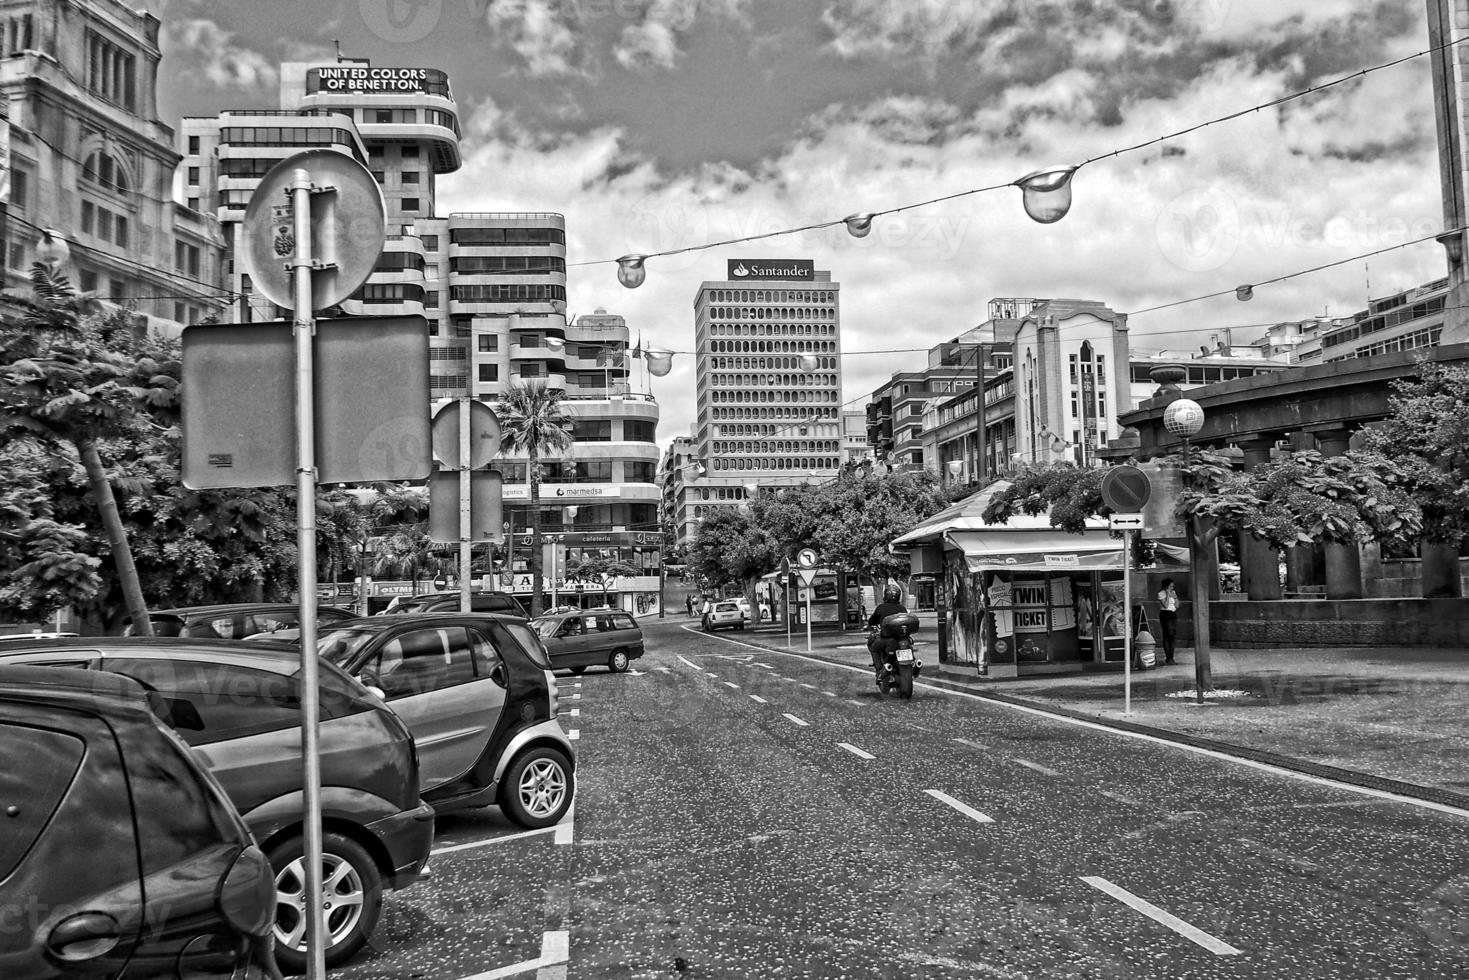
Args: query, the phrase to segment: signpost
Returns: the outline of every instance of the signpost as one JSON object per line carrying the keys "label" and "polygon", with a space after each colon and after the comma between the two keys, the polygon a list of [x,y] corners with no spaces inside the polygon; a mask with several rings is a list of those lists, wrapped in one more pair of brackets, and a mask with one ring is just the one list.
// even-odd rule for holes
{"label": "signpost", "polygon": [[498,419],[492,410],[468,395],[442,407],[435,416],[433,424],[433,451],[447,472],[457,471],[458,523],[456,536],[439,518],[440,514],[452,513],[454,509],[449,503],[452,493],[447,486],[441,488],[440,472],[435,474],[430,504],[432,537],[436,540],[457,540],[459,544],[460,584],[460,612],[472,612],[471,590],[472,544],[475,537],[488,537],[501,527],[502,496],[500,473],[493,471],[474,472],[491,461],[501,446],[501,431]]}
{"label": "signpost", "polygon": [[1147,475],[1137,467],[1124,465],[1111,469],[1102,479],[1101,492],[1104,503],[1114,511],[1108,525],[1114,530],[1121,531],[1121,563],[1124,586],[1123,621],[1124,633],[1124,717],[1131,716],[1130,702],[1132,641],[1131,618],[1130,562],[1132,532],[1143,528],[1142,510],[1151,496],[1151,485]]}
{"label": "signpost", "polygon": [[789,558],[782,558],[781,581],[784,593],[784,616],[787,628],[787,637],[786,648],[789,649],[791,645],[791,607],[790,596],[791,574],[791,563]]}
{"label": "signpost", "polygon": [[806,649],[809,654],[812,649],[812,608],[811,604],[814,580],[818,561],[818,554],[812,548],[803,548],[797,554],[798,573],[802,581],[805,592],[805,615],[807,639]]}
{"label": "signpost", "polygon": [[316,632],[316,454],[314,409],[315,383],[313,353],[316,310],[344,301],[370,274],[384,245],[385,208],[380,188],[368,170],[350,156],[315,149],[289,157],[272,167],[256,189],[246,210],[244,267],[258,291],[277,305],[294,309],[295,367],[297,526],[304,821],[307,969],[308,980],[324,980],[326,936],[324,926],[319,731],[319,689]]}

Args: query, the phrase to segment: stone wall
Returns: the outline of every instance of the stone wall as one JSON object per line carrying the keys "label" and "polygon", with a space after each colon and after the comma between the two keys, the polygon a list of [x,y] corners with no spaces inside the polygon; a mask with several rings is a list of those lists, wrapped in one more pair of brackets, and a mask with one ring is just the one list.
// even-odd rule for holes
{"label": "stone wall", "polygon": [[[1210,603],[1211,641],[1215,647],[1245,649],[1310,647],[1385,646],[1446,647],[1469,646],[1469,601],[1458,599],[1391,598],[1352,600],[1301,600],[1272,602],[1218,601]],[[1185,645],[1184,630],[1180,629],[1180,645]]]}

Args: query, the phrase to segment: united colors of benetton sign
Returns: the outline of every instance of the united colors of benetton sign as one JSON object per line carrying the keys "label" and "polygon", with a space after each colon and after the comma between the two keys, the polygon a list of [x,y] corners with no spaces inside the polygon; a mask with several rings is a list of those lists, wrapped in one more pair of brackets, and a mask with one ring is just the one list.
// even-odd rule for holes
{"label": "united colors of benetton sign", "polygon": [[727,261],[727,277],[729,281],[747,280],[804,280],[809,281],[814,279],[814,260],[782,259],[745,259]]}

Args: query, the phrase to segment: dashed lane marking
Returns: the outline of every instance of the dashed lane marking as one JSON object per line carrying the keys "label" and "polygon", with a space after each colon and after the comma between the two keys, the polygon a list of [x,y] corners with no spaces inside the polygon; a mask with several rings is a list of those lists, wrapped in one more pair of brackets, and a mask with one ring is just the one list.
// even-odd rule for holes
{"label": "dashed lane marking", "polygon": [[759,662],[755,662],[749,665],[751,666],[758,667],[769,670],[774,670],[772,665]]}
{"label": "dashed lane marking", "polygon": [[483,840],[446,846],[432,849],[429,855],[433,856],[494,845],[512,840],[553,832],[554,827],[546,827]]}
{"label": "dashed lane marking", "polygon": [[936,789],[926,789],[926,794],[942,802],[975,821],[982,824],[994,823],[994,819],[979,811]]}
{"label": "dashed lane marking", "polygon": [[978,742],[969,739],[958,737],[954,737],[953,741],[969,746],[976,749],[984,750],[988,751],[988,746]]}
{"label": "dashed lane marking", "polygon": [[701,668],[696,664],[688,660],[679,654],[676,658],[686,665],[697,670]]}
{"label": "dashed lane marking", "polygon": [[875,760],[875,756],[849,743],[841,742],[838,746],[855,755],[865,760]]}
{"label": "dashed lane marking", "polygon": [[748,696],[754,701],[761,704],[769,703],[765,699],[757,695],[752,694]]}
{"label": "dashed lane marking", "polygon": [[1135,799],[1112,791],[1104,790],[1099,790],[1100,795],[1102,795],[1117,802],[1130,806],[1142,806],[1141,801]]}
{"label": "dashed lane marking", "polygon": [[1115,898],[1137,911],[1217,955],[1239,955],[1240,951],[1183,920],[1165,911],[1103,878],[1092,876],[1083,876],[1080,880]]}
{"label": "dashed lane marking", "polygon": [[808,683],[803,683],[799,684],[804,688],[812,690],[816,690],[816,686]]}
{"label": "dashed lane marking", "polygon": [[1017,758],[1012,761],[1020,765],[1047,776],[1054,777],[1059,777],[1063,774],[1055,770],[1039,764],[1023,759]]}
{"label": "dashed lane marking", "polygon": [[574,741],[579,740],[580,734],[579,729],[568,729],[566,734],[568,739]]}
{"label": "dashed lane marking", "polygon": [[805,721],[794,715],[789,713],[784,713],[783,716],[795,724],[801,727],[809,727],[809,724]]}
{"label": "dashed lane marking", "polygon": [[662,673],[672,673],[671,669],[667,667],[660,666],[654,669]]}
{"label": "dashed lane marking", "polygon": [[718,675],[712,672],[708,672],[706,671],[707,676],[711,677],[712,678],[716,678],[719,676]]}
{"label": "dashed lane marking", "polygon": [[[464,977],[460,980],[498,980],[538,970],[538,980],[543,977],[549,980],[550,975],[546,969],[565,965],[569,959],[569,932],[561,930],[544,932],[541,954],[539,958]],[[559,974],[564,977],[564,968]]]}
{"label": "dashed lane marking", "polygon": [[853,699],[847,699],[847,703],[855,705],[861,707],[865,707],[867,703]]}
{"label": "dashed lane marking", "polygon": [[830,697],[837,697],[836,692],[830,691],[822,691],[823,694]]}
{"label": "dashed lane marking", "polygon": [[574,833],[575,802],[568,809],[562,820],[555,825],[555,831],[554,844],[559,845],[568,845],[573,843]]}
{"label": "dashed lane marking", "polygon": [[723,682],[725,686],[729,687],[733,689],[739,689],[739,685],[735,683],[731,682]]}
{"label": "dashed lane marking", "polygon": [[579,717],[581,712],[581,708],[572,708],[569,713],[571,717]]}

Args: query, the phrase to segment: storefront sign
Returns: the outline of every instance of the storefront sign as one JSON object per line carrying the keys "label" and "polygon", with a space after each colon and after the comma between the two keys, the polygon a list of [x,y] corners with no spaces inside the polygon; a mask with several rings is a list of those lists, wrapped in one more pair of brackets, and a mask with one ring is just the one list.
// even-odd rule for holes
{"label": "storefront sign", "polygon": [[364,65],[339,65],[311,68],[307,74],[307,93],[319,92],[343,94],[420,93],[427,91],[431,74],[443,76],[441,70],[421,68],[372,67]]}
{"label": "storefront sign", "polygon": [[731,282],[745,279],[764,280],[796,280],[807,281],[814,280],[814,260],[806,259],[799,260],[787,259],[745,259],[727,261],[727,277]]}
{"label": "storefront sign", "polygon": [[1047,554],[1043,556],[1046,567],[1058,567],[1073,568],[1080,567],[1080,560],[1077,554]]}
{"label": "storefront sign", "polygon": [[[627,485],[619,484],[562,484],[542,483],[539,488],[539,499],[542,504],[552,506],[587,499],[618,498],[624,495]],[[502,486],[502,500],[530,501],[530,490],[523,484],[507,484]],[[646,493],[648,489],[647,485],[640,485],[639,489]]]}

